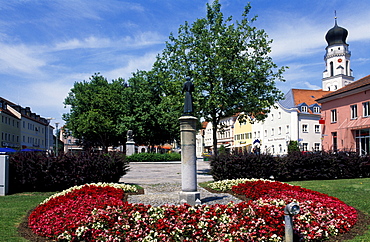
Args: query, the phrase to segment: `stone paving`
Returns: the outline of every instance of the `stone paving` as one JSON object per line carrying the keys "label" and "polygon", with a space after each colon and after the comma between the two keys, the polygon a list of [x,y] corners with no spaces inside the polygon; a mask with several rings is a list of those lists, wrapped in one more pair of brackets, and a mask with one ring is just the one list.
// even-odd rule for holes
{"label": "stone paving", "polygon": [[[128,197],[128,202],[133,203],[138,203],[149,204],[154,206],[158,206],[166,204],[176,205],[180,204],[179,197],[179,193],[181,190],[181,162],[145,162],[141,163],[130,163],[130,171],[120,179],[120,182],[139,185],[144,188],[144,195],[133,195]],[[198,186],[198,190],[200,194],[202,204],[226,204],[232,201],[236,203],[240,202],[241,200],[227,193],[212,193]],[[197,182],[213,181],[212,175],[207,174],[210,170],[209,162],[198,159],[197,162]]]}

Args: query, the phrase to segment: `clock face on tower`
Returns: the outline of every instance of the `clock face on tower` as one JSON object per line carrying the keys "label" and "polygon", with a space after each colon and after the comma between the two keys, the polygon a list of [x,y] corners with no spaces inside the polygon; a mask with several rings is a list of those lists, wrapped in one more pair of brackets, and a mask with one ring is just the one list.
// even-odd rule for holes
{"label": "clock face on tower", "polygon": [[342,61],[341,57],[339,60],[338,58],[338,62],[341,63]]}

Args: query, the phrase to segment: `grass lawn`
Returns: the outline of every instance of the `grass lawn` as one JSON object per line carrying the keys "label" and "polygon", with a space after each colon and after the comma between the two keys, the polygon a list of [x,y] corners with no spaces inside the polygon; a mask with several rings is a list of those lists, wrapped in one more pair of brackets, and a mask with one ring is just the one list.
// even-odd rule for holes
{"label": "grass lawn", "polygon": [[19,224],[30,209],[34,208],[38,204],[48,197],[54,193],[22,193],[18,194],[14,194],[0,197],[0,241],[13,242],[17,242],[28,241],[18,235],[17,228]]}
{"label": "grass lawn", "polygon": [[[370,216],[370,178],[365,178],[363,179],[353,179],[331,180],[299,181],[289,182],[291,184],[300,186],[336,197],[348,204],[360,210]],[[0,198],[0,241],[18,242],[27,241],[18,235],[17,231],[17,227],[29,210],[33,208],[53,193],[23,193],[19,194],[8,195]],[[370,241],[370,226],[369,229],[365,235],[359,236],[349,241],[353,242],[366,242]]]}
{"label": "grass lawn", "polygon": [[[296,185],[330,195],[338,198],[347,204],[360,210],[366,214],[370,216],[370,178],[365,178],[361,179],[351,179],[329,180],[298,181],[290,182],[288,184]],[[353,239],[347,241],[356,242],[370,242],[370,226],[367,231],[363,236],[357,236]]]}

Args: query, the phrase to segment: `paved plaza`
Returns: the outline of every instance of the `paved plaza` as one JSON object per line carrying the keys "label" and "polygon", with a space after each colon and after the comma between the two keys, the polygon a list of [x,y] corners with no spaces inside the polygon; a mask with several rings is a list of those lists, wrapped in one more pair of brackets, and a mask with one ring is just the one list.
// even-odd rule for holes
{"label": "paved plaza", "polygon": [[[128,198],[128,202],[133,203],[141,203],[154,206],[160,206],[166,204],[177,205],[181,204],[179,197],[179,193],[181,190],[181,162],[142,162],[138,163],[130,163],[130,171],[120,179],[120,182],[139,185],[144,188],[144,195],[130,195]],[[199,186],[197,188],[200,193],[201,203],[210,205],[213,204],[226,204],[232,201],[237,203],[241,201],[239,199],[227,193],[212,193]],[[209,175],[210,167],[209,162],[202,159],[197,159],[197,182],[213,181],[212,175]]]}
{"label": "paved plaza", "polygon": [[[179,161],[177,162],[135,162],[129,164],[130,168],[126,175],[124,175],[119,181],[125,183],[142,185],[145,184],[153,184],[172,183],[176,183],[181,184],[181,162]],[[197,182],[213,181],[212,176],[208,174],[210,170],[210,166],[209,162],[202,159],[197,159]]]}

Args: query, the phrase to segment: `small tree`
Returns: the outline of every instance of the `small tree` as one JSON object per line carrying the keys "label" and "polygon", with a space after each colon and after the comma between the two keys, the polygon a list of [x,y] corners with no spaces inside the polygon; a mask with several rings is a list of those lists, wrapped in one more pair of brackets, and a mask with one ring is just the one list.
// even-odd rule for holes
{"label": "small tree", "polygon": [[299,152],[300,151],[298,141],[294,141],[290,140],[288,146],[288,151],[289,155],[291,153],[297,152],[297,151]]}

